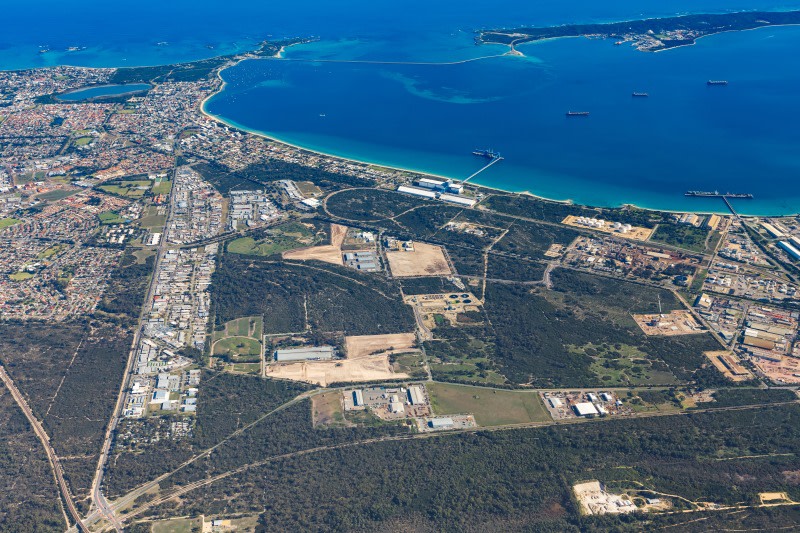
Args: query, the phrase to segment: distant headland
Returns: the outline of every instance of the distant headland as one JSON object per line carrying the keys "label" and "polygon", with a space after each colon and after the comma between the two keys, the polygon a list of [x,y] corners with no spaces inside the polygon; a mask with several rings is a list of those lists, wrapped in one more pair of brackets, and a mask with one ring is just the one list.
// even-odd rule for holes
{"label": "distant headland", "polygon": [[514,46],[524,43],[557,38],[582,36],[592,38],[616,39],[618,45],[629,43],[639,50],[652,52],[694,44],[697,39],[705,36],[723,32],[747,30],[772,26],[800,25],[800,11],[778,11],[774,12],[740,12],[720,14],[700,14],[599,24],[575,24],[547,27],[526,27],[511,29],[481,30],[476,37],[477,44],[498,44],[509,45],[514,51]]}

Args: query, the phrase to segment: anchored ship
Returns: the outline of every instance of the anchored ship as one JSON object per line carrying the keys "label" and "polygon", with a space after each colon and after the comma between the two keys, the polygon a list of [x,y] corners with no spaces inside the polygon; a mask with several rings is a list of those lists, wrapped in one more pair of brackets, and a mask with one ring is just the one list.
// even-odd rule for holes
{"label": "anchored ship", "polygon": [[632,97],[648,97],[649,95],[648,93],[644,92],[633,92],[632,95]]}
{"label": "anchored ship", "polygon": [[589,116],[590,113],[587,111],[568,111],[565,115],[569,117],[578,116]]}
{"label": "anchored ship", "polygon": [[708,86],[721,85],[725,85],[729,84],[727,80],[708,80],[707,83]]}

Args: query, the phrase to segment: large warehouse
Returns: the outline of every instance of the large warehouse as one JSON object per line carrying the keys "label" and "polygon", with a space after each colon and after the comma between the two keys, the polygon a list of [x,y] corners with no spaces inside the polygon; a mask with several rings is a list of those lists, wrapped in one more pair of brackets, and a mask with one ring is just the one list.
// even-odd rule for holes
{"label": "large warehouse", "polygon": [[286,362],[310,360],[329,360],[333,358],[335,351],[334,346],[319,346],[317,347],[306,347],[282,349],[275,351],[274,356],[276,362]]}

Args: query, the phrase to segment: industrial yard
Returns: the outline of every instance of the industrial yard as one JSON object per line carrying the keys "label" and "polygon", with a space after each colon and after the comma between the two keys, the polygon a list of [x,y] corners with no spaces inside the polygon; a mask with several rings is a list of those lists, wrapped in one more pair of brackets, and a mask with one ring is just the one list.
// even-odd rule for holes
{"label": "industrial yard", "polygon": [[569,215],[562,220],[562,224],[582,228],[589,228],[600,232],[612,234],[628,239],[643,241],[648,241],[654,232],[654,229],[635,226],[625,223],[607,221],[602,219],[592,218],[581,216]]}
{"label": "industrial yard", "polygon": [[459,315],[470,312],[477,313],[483,303],[471,293],[452,293],[450,294],[434,294],[412,295],[405,297],[405,303],[415,308],[416,313],[421,316],[425,326],[431,329],[446,322],[455,327],[459,324]]}

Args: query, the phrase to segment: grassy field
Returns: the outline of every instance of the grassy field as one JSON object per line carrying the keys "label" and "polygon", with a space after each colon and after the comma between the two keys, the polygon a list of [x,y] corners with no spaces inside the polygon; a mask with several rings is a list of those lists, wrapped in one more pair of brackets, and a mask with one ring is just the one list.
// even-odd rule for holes
{"label": "grassy field", "polygon": [[245,237],[232,241],[228,246],[228,252],[246,255],[251,255],[268,256],[303,246],[293,239],[279,237],[263,240],[258,242],[249,237]]}
{"label": "grassy field", "polygon": [[400,373],[405,373],[409,375],[413,378],[423,378],[427,376],[426,372],[423,365],[423,361],[419,354],[400,354],[395,356],[391,356],[394,371]]}
{"label": "grassy field", "polygon": [[158,179],[152,188],[152,192],[156,195],[161,194],[170,194],[172,187],[172,181],[167,179]]}
{"label": "grassy field", "polygon": [[[98,187],[102,190],[109,193],[131,198],[135,198],[142,197],[147,190],[139,188],[136,186],[128,186],[130,187],[115,185],[105,185]],[[125,182],[128,183],[136,183],[134,182]]]}
{"label": "grassy field", "polygon": [[46,259],[51,257],[57,254],[63,249],[63,245],[54,245],[44,250],[36,255],[37,259]]}
{"label": "grassy field", "polygon": [[8,217],[10,218],[6,218],[0,219],[0,230],[1,230],[14,225],[20,223],[21,221],[17,219]]}
{"label": "grassy field", "polygon": [[72,195],[79,191],[75,190],[63,189],[57,189],[38,195],[37,197],[38,199],[48,201],[57,201]]}
{"label": "grassy field", "polygon": [[260,374],[261,370],[261,363],[235,363],[231,365],[231,370],[234,372],[244,373],[251,374]]}
{"label": "grassy field", "polygon": [[80,137],[74,141],[74,145],[77,147],[85,146],[92,142],[93,138],[94,137]]}
{"label": "grassy field", "polygon": [[428,387],[434,412],[439,415],[450,414],[474,414],[477,424],[484,426],[536,422],[545,422],[551,420],[537,392],[533,391],[510,391],[442,383],[430,383]]}
{"label": "grassy field", "polygon": [[166,222],[166,215],[158,215],[158,208],[153,206],[149,206],[145,211],[142,217],[139,222],[142,227],[147,228],[156,228],[163,227]]}
{"label": "grassy field", "polygon": [[348,423],[344,417],[342,402],[342,392],[338,391],[334,391],[314,396],[311,403],[313,425],[316,427],[320,425],[327,426],[347,426]]}
{"label": "grassy field", "polygon": [[147,258],[155,254],[155,252],[151,249],[141,249],[133,252],[133,254],[136,258],[138,264],[144,264]]}
{"label": "grassy field", "polygon": [[34,277],[34,275],[28,272],[17,272],[9,275],[9,279],[13,281],[24,281],[30,279]]}
{"label": "grassy field", "polygon": [[195,531],[200,531],[202,527],[202,518],[193,518],[191,519],[176,519],[153,522],[151,528],[152,533],[191,533]]}
{"label": "grassy field", "polygon": [[235,336],[237,337],[228,337],[217,342],[214,346],[214,355],[243,356],[258,356],[261,352],[261,345],[258,341],[249,337]]}
{"label": "grassy field", "polygon": [[112,211],[108,211],[99,214],[98,217],[101,223],[102,224],[106,225],[121,224],[126,222],[126,219],[120,217],[118,213]]}
{"label": "grassy field", "polygon": [[228,252],[243,255],[250,255],[267,256],[310,245],[308,243],[300,242],[300,239],[309,239],[314,236],[306,227],[301,224],[295,223],[289,223],[272,229],[268,237],[257,241],[250,237],[244,237],[234,240],[229,243],[227,248]]}
{"label": "grassy field", "polygon": [[237,318],[226,323],[224,329],[213,333],[213,339],[214,341],[228,337],[236,336],[249,337],[256,339],[260,339],[263,333],[263,317],[258,316]]}

